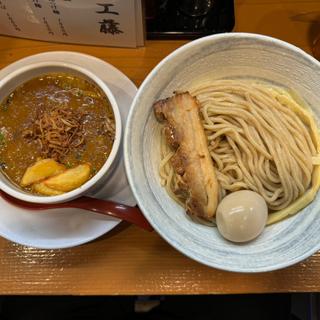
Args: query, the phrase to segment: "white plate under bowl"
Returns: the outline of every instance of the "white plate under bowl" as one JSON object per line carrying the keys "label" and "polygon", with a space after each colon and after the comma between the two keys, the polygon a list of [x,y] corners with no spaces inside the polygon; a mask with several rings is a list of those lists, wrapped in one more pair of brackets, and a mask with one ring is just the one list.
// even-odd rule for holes
{"label": "white plate under bowl", "polygon": [[189,257],[208,266],[236,272],[261,272],[283,268],[305,259],[320,249],[320,192],[311,204],[293,217],[266,228],[262,235],[254,241],[244,244],[234,244],[223,239],[215,228],[194,223],[188,218],[183,209],[172,200],[160,185],[158,171],[160,150],[159,125],[154,116],[152,106],[156,100],[172,95],[174,91],[185,91],[195,80],[212,78],[213,80],[231,77],[253,77],[283,85],[299,93],[311,106],[316,116],[320,117],[320,63],[297,47],[276,39],[260,35],[239,33],[231,33],[205,37],[190,43],[178,49],[158,64],[145,80],[139,89],[130,111],[124,139],[125,164],[128,178],[139,206],[156,231],[174,247]]}
{"label": "white plate under bowl", "polygon": [[[36,211],[25,210],[11,205],[0,197],[0,236],[17,243],[24,245],[48,249],[58,249],[71,247],[79,245],[95,239],[111,230],[121,222],[121,220],[78,209],[55,209]],[[98,76],[106,83],[112,92],[118,104],[124,128],[125,126],[130,106],[137,91],[137,89],[133,82],[117,69],[104,61],[88,55],[72,52],[57,51],[37,54],[20,60],[0,70],[0,79],[10,73],[23,66],[37,62],[57,61],[58,62],[67,62],[84,67]],[[98,198],[110,200],[131,206],[135,206],[136,202],[127,180],[124,167],[122,143],[119,150],[118,163],[109,179],[107,184],[95,194],[90,196]]]}

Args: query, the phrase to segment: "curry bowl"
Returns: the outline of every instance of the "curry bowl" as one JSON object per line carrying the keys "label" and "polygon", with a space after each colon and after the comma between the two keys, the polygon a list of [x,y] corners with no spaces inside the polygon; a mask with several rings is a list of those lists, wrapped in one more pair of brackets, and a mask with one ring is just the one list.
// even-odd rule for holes
{"label": "curry bowl", "polygon": [[[77,197],[97,191],[103,186],[117,163],[122,131],[121,117],[117,103],[112,93],[104,81],[86,68],[70,63],[51,61],[27,64],[0,79],[0,101],[2,101],[2,123],[7,120],[8,128],[18,128],[11,132],[3,125],[1,130],[2,143],[6,143],[6,134],[8,138],[7,149],[3,155],[10,163],[2,160],[2,168],[0,176],[0,187],[3,191],[20,200],[36,203],[58,203],[68,201]],[[105,141],[98,136],[97,123],[104,122],[104,117],[99,114],[99,110],[104,108],[104,104],[110,108],[110,116],[115,123],[109,126],[112,130],[108,144],[108,153]],[[39,83],[45,83],[50,90],[50,95],[41,90],[35,92]],[[26,101],[20,109],[12,101],[13,97],[20,97],[21,101]],[[55,183],[59,181],[57,186],[47,192],[47,181]],[[17,175],[29,162],[22,179]],[[9,172],[13,172],[16,167],[17,176],[10,177]],[[12,103],[16,110],[10,110],[10,103],[7,109],[7,102]],[[73,153],[74,157],[67,161],[66,155]],[[85,85],[98,91],[87,91]],[[19,116],[24,116],[28,121],[24,123]],[[61,86],[60,91],[54,92],[57,85]],[[76,103],[81,104],[81,108],[75,109]],[[85,142],[91,137],[91,146]],[[40,184],[45,187],[45,191],[39,189]],[[68,105],[71,100],[74,104],[72,107]],[[78,84],[82,89],[78,88],[73,84]],[[96,167],[94,161],[100,161]],[[28,171],[30,175],[24,180]],[[47,180],[51,177],[57,181]],[[99,151],[103,156],[98,158]],[[51,109],[46,109],[46,103]],[[90,128],[87,123],[93,123]],[[58,137],[53,141],[51,137]],[[19,141],[20,137],[26,140]],[[30,163],[31,159],[35,162]],[[8,167],[13,169],[9,171]]]}
{"label": "curry bowl", "polygon": [[[186,214],[186,210],[169,196],[165,188],[161,187],[160,172],[161,126],[155,114],[153,106],[155,102],[161,100],[160,107],[169,102],[165,98],[182,95],[193,87],[194,83],[203,79],[207,81],[228,81],[233,78],[242,81],[252,79],[291,90],[298,93],[310,107],[316,121],[318,121],[320,114],[320,63],[300,49],[283,41],[262,35],[241,33],[233,33],[208,36],[189,43],[176,50],[159,63],[148,76],[140,87],[132,105],[124,137],[124,151],[127,176],[139,206],[156,231],[175,248],[187,256],[210,267],[237,272],[262,272],[274,270],[289,266],[305,259],[320,249],[320,238],[319,191],[314,200],[303,208],[299,208],[299,212],[276,223],[268,225],[259,237],[250,242],[234,243],[223,238],[216,227],[196,222]],[[174,140],[175,131],[170,131],[169,138]]]}

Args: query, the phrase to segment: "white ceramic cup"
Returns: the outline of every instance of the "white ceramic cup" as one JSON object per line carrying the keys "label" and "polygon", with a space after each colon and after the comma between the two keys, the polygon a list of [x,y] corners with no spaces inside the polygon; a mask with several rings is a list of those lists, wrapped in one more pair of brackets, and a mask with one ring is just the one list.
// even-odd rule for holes
{"label": "white ceramic cup", "polygon": [[120,113],[117,103],[111,91],[105,83],[98,77],[90,71],[82,67],[68,63],[53,62],[40,62],[25,66],[0,79],[0,102],[6,97],[16,88],[27,81],[39,76],[53,72],[61,72],[70,74],[81,77],[90,81],[97,85],[104,93],[107,97],[109,101],[113,111],[115,119],[115,139],[110,154],[108,158],[100,170],[89,180],[78,188],[69,192],[55,196],[44,196],[32,194],[25,191],[12,183],[4,174],[0,172],[0,189],[14,197],[21,200],[36,203],[58,203],[65,202],[99,189],[106,181],[109,175],[112,171],[117,161],[117,155],[121,141],[122,129]]}

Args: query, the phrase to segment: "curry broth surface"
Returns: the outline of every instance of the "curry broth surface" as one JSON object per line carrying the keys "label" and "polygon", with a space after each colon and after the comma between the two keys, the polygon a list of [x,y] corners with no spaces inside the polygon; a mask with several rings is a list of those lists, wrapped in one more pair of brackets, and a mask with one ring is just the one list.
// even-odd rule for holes
{"label": "curry broth surface", "polygon": [[114,136],[110,137],[105,128],[106,122],[111,122],[114,128],[114,116],[110,103],[102,91],[95,85],[83,79],[63,73],[51,73],[28,81],[17,88],[0,103],[0,163],[2,171],[18,186],[26,170],[26,169],[42,157],[40,145],[38,141],[27,140],[23,135],[24,131],[33,126],[38,108],[50,110],[58,105],[62,105],[72,109],[86,114],[82,122],[84,135],[84,144],[69,151],[60,161],[68,168],[73,167],[81,163],[90,163],[92,168],[91,177],[102,167],[109,155],[114,141]]}

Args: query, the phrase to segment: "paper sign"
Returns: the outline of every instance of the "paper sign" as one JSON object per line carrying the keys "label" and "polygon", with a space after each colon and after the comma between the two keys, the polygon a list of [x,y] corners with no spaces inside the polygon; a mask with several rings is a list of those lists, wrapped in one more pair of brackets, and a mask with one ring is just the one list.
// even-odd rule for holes
{"label": "paper sign", "polygon": [[50,41],[99,45],[133,47],[143,45],[143,27],[141,1],[130,0],[40,0],[0,0],[0,34]]}

